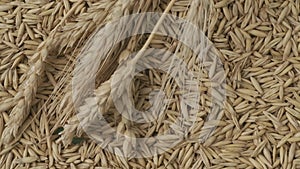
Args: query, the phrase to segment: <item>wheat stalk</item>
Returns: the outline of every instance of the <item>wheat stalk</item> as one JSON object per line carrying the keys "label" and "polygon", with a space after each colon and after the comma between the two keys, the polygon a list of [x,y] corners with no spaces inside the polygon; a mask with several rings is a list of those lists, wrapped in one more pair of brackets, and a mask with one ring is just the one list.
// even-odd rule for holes
{"label": "wheat stalk", "polygon": [[[130,82],[134,77],[134,73],[137,62],[143,55],[146,50],[154,37],[155,33],[158,30],[165,18],[167,13],[171,10],[171,8],[175,2],[175,0],[172,0],[167,7],[164,12],[160,19],[158,21],[149,37],[141,49],[134,57],[134,58],[127,63],[123,65],[118,69],[121,71],[116,71],[113,75],[113,79],[117,79],[117,81],[112,81],[112,92],[114,92],[117,94],[116,98],[120,98],[120,96],[126,96],[131,92],[127,91],[128,88],[126,87],[130,86]],[[123,107],[126,108],[124,109],[129,108],[128,110],[124,110],[124,112],[131,112],[130,108],[128,107]],[[127,114],[127,117],[131,116],[130,114]],[[123,100],[124,104],[127,100]],[[133,121],[132,117],[129,119]],[[122,73],[126,71],[126,74]],[[131,97],[125,97],[127,99]]]}

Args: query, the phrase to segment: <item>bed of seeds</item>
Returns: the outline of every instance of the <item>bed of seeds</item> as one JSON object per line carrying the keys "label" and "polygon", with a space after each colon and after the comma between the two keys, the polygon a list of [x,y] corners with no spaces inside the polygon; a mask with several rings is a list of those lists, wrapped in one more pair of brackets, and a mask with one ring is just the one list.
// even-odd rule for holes
{"label": "bed of seeds", "polygon": [[[170,150],[150,158],[127,158],[116,155],[104,149],[88,137],[80,127],[74,111],[71,95],[72,72],[75,65],[76,58],[87,39],[98,26],[127,14],[148,11],[164,12],[172,0],[149,1],[107,0],[94,1],[60,0],[55,1],[41,0],[9,1],[1,0],[0,6],[0,169],[19,168],[69,168],[73,169],[88,168],[166,168],[170,169],[185,168],[209,168],[214,169],[221,168],[282,168],[295,169],[300,167],[300,56],[300,0],[214,0],[212,12],[205,18],[210,24],[203,30],[213,43],[224,66],[226,77],[226,99],[221,120],[208,122],[216,127],[214,133],[204,142],[195,141],[192,136],[198,136],[211,106],[212,84],[209,79],[209,72],[198,69],[191,51],[182,46],[183,56],[189,68],[201,74],[199,82],[201,110],[197,115],[198,128],[194,128],[188,134],[189,138]],[[135,108],[139,110],[148,110],[151,104],[152,91],[166,85],[167,94],[174,89],[174,93],[170,98],[170,103],[164,117],[156,123],[140,124],[129,130],[122,126],[122,118],[116,111],[113,105],[97,105],[108,109],[106,119],[116,128],[125,133],[141,137],[162,134],[167,128],[177,129],[168,125],[180,116],[178,106],[180,90],[167,74],[151,68],[137,75],[132,83],[132,98]],[[114,47],[107,61],[99,71],[99,79],[95,93],[95,97],[101,98],[112,90],[107,85],[113,73],[117,65],[113,64],[127,59],[126,50],[135,51],[142,48],[149,36],[138,36],[130,38]],[[197,19],[197,12],[193,16],[192,5],[196,0],[176,0],[168,13],[189,19]],[[149,46],[153,48],[169,50],[173,52],[178,43],[170,38],[154,36]],[[126,154],[126,149],[120,145],[118,151]],[[7,131],[15,131],[11,136],[7,136]],[[29,103],[28,110],[21,106]],[[30,70],[34,70],[34,75],[29,74]],[[209,62],[203,65],[213,65]]]}

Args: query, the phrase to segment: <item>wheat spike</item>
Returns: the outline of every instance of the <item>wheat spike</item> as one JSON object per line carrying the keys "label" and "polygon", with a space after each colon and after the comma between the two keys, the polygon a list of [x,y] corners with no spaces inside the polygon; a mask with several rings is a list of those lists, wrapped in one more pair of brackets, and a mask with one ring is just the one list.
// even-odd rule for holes
{"label": "wheat spike", "polygon": [[[51,32],[47,40],[38,47],[38,53],[34,55],[30,61],[31,68],[27,74],[26,80],[21,87],[15,97],[15,106],[10,114],[10,119],[6,127],[2,133],[6,133],[2,136],[3,143],[8,144],[13,138],[17,136],[20,127],[26,119],[29,114],[32,102],[34,101],[36,94],[39,82],[44,72],[44,63],[50,53],[48,52],[49,48],[52,44],[53,38],[56,33],[58,27],[62,25],[66,18],[73,12],[76,7],[76,4],[69,12],[61,21]],[[80,0],[78,4],[81,2]]]}
{"label": "wheat spike", "polygon": [[[112,9],[112,10],[106,18],[105,17],[106,22],[114,20],[120,18],[121,16],[129,14],[129,12],[132,8],[134,4],[134,1],[117,1],[117,2]],[[64,139],[64,144],[67,145],[69,144],[72,138],[75,133],[73,133],[77,130],[78,132],[76,133],[82,133],[82,130],[80,126],[79,127],[79,122],[76,116],[73,116],[69,122],[66,126],[66,128],[62,134]],[[69,100],[69,104],[73,105],[72,104],[72,100],[70,95],[66,94],[65,97],[69,97],[71,98],[66,98],[64,99]],[[93,117],[93,113],[92,113],[87,117]],[[71,93],[71,90],[68,90],[67,93]],[[102,84],[99,88],[100,90],[101,88]],[[74,107],[70,108],[73,109],[73,108]]]}

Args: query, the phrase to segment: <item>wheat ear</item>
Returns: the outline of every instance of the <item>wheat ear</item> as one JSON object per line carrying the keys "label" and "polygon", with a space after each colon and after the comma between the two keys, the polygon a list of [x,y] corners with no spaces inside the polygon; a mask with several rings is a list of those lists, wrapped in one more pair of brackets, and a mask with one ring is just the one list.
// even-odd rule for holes
{"label": "wheat ear", "polygon": [[[72,9],[68,12],[58,25],[52,30],[47,40],[38,47],[38,53],[34,55],[30,61],[31,68],[27,74],[25,82],[22,85],[14,99],[15,105],[10,114],[10,118],[6,125],[6,127],[3,132],[2,139],[3,143],[7,144],[15,137],[17,136],[20,127],[28,116],[30,111],[31,105],[35,98],[39,82],[44,71],[44,63],[47,58],[48,54],[48,48],[52,43],[53,38],[56,32],[58,27],[62,25],[62,24],[71,13],[76,9],[77,5],[74,5]],[[80,4],[80,0],[77,4]]]}
{"label": "wheat ear", "polygon": [[[112,9],[112,10],[105,19],[105,22],[107,22],[115,20],[121,17],[121,16],[129,14],[129,11],[133,8],[134,4],[135,4],[133,0],[127,1],[128,0],[124,0],[120,1],[117,1]],[[69,144],[74,135],[76,130],[79,131],[76,133],[79,133],[81,131],[79,126],[79,122],[77,118],[77,116],[73,116],[68,122],[69,122],[68,125],[65,126],[65,129],[63,133],[62,133],[64,140],[64,144]],[[68,95],[68,93],[72,93],[72,90],[68,90],[66,95],[64,96],[69,98],[64,98],[64,100],[69,100],[66,107],[70,107],[68,108],[72,109],[67,112],[72,112],[73,110],[73,106],[72,99],[71,95]],[[100,56],[97,58],[103,60],[99,57],[102,57]],[[97,35],[93,34],[92,37]],[[85,46],[89,46],[88,44]],[[101,88],[101,87],[102,86],[98,87]],[[62,107],[64,106],[59,106]]]}
{"label": "wheat ear", "polygon": [[[66,140],[65,142],[67,145],[70,141],[70,137],[71,139],[76,129],[76,125],[78,126],[79,121],[76,121],[76,117],[72,117],[70,121],[67,128],[69,129],[65,131],[64,131],[63,135]],[[132,62],[133,66],[135,63],[133,62],[136,62],[142,55],[145,50],[149,45],[154,36],[154,34],[151,34],[150,36],[143,47]],[[120,58],[120,60],[124,60],[124,57],[128,57],[128,56],[130,52],[129,52],[125,50],[121,55]],[[164,18],[164,15],[159,21],[155,27],[153,31],[154,32],[156,32],[158,28],[159,24],[160,25]],[[170,10],[175,1],[176,0],[173,0],[169,5],[165,12],[163,13],[166,14]],[[94,117],[93,116],[92,113],[90,116]],[[126,68],[125,69],[129,68],[130,66]],[[124,78],[128,78],[127,76]],[[127,75],[130,76],[130,75],[131,74]],[[115,85],[119,85],[117,84],[115,84]],[[101,105],[98,106],[101,107]],[[84,64],[87,65],[89,64]],[[103,97],[105,96],[100,96]],[[124,70],[126,71],[128,70]],[[114,87],[114,83],[113,85]],[[106,97],[108,97],[107,95]],[[93,113],[95,113],[94,111]],[[88,117],[87,119],[89,119]],[[101,86],[100,87],[101,89]],[[78,129],[77,130],[78,132]]]}
{"label": "wheat ear", "polygon": [[[61,21],[50,34],[48,38],[45,41],[48,45],[40,44],[39,51],[32,60],[32,62],[36,61],[37,62],[32,64],[33,69],[29,72],[27,80],[24,84],[32,84],[29,86],[23,87],[18,94],[14,101],[7,101],[0,105],[1,111],[5,111],[9,109],[15,105],[21,105],[26,102],[30,104],[32,102],[32,98],[24,97],[24,93],[35,95],[39,77],[43,70],[43,64],[47,57],[47,53],[51,51],[57,52],[57,48],[60,51],[66,47],[69,47],[70,43],[74,44],[80,39],[73,39],[72,33],[78,31],[78,29],[82,30],[81,33],[88,30],[93,28],[90,26],[87,28],[82,27],[81,23],[87,23],[87,25],[90,25],[101,22],[105,19],[95,15],[101,13],[105,16],[106,10],[105,12],[106,7],[112,5],[106,5],[109,3],[113,4],[111,0],[103,0],[97,3],[99,4],[92,6],[89,10],[89,12],[82,15],[78,21],[84,21],[76,25],[72,23],[63,27],[64,32],[65,30],[73,26],[75,27],[73,31],[66,31],[70,34],[63,33],[59,33],[58,29],[66,19],[68,17],[73,13],[77,6],[76,4],[65,16]],[[17,121],[24,121],[28,115],[28,110],[25,110],[25,106],[15,106],[10,119],[4,132],[6,133],[2,139],[4,143],[8,143],[16,134],[18,129],[21,124],[20,123],[13,124]],[[65,42],[67,41],[63,41],[60,39],[61,35],[67,36],[67,37],[62,40],[68,40],[69,44]],[[54,93],[61,89],[61,85],[55,88]],[[55,94],[54,94],[46,101],[48,102]],[[103,13],[99,12],[99,9],[102,9]],[[80,4],[81,0],[76,3]],[[108,2],[106,3],[102,3],[103,1]],[[28,98],[30,100],[24,100]],[[68,78],[64,78],[64,80]],[[43,53],[40,52],[43,51]],[[65,66],[68,67],[68,65]]]}
{"label": "wheat ear", "polygon": [[23,124],[24,121],[27,117],[29,113],[30,109],[32,103],[35,98],[36,93],[40,77],[44,70],[44,66],[43,63],[48,54],[48,52],[46,48],[44,48],[45,43],[40,47],[43,48],[40,53],[37,53],[34,57],[33,62],[34,62],[31,66],[31,68],[27,74],[27,76],[26,80],[22,86],[22,88],[20,88],[18,93],[14,99],[15,103],[15,105],[10,114],[10,118],[6,125],[6,127],[3,132],[2,139],[5,144],[9,143],[13,137],[16,137],[18,132],[19,127]]}
{"label": "wheat ear", "polygon": [[[96,119],[97,112],[91,110],[98,110],[102,113],[105,113],[108,108],[113,104],[111,101],[113,96],[111,95],[113,92],[118,95],[117,98],[122,98],[118,96],[127,96],[128,91],[124,90],[123,89],[128,87],[131,80],[134,76],[134,72],[138,59],[140,59],[154,37],[154,33],[151,34],[142,48],[134,57],[133,59],[127,62],[123,62],[121,66],[114,73],[108,83],[109,86],[103,87],[105,86],[101,86],[95,92],[96,98],[94,99],[99,101],[98,108],[93,108],[94,104],[90,104],[92,99],[88,99],[89,103],[87,102],[81,107],[83,111],[90,110],[86,115],[90,117],[88,118],[81,119],[81,124],[85,125],[89,125],[90,122]],[[122,115],[122,120],[117,126],[118,133],[123,131],[127,134],[130,135],[133,140],[135,137],[134,134],[129,130],[132,125],[129,120]],[[166,15],[174,4],[175,0],[172,0],[164,12],[163,16],[159,20],[155,26],[152,32],[157,32],[157,30],[161,24],[164,19]],[[125,55],[125,61],[129,54],[128,51],[125,50],[123,54]],[[128,152],[128,147],[124,146],[123,149],[123,153]],[[118,105],[118,102],[126,102],[129,100],[117,100],[117,103],[113,103]],[[124,109],[128,110],[123,112],[131,112],[130,108],[125,106]],[[124,56],[120,57],[120,61],[124,60]],[[127,113],[127,117],[131,117],[132,122],[132,117]],[[130,97],[121,97],[127,99]],[[125,76],[121,71],[122,72],[126,72]],[[118,81],[114,81],[115,78]],[[108,136],[104,138],[110,138]],[[84,115],[81,117],[85,117]],[[135,145],[134,141],[133,142]]]}
{"label": "wheat ear", "polygon": [[[80,125],[76,115],[74,115],[69,121],[68,126],[69,124],[68,129],[63,131],[64,138],[74,138],[72,137],[76,134],[75,133],[77,129],[77,134],[80,133],[82,133]],[[71,96],[71,94],[67,94],[72,92],[72,90],[68,89],[70,90],[67,90],[63,100],[70,100],[62,103],[60,107],[61,108],[66,108],[66,107],[70,110],[67,112],[73,111],[72,98],[66,98]],[[134,48],[135,44],[137,43],[137,39],[133,37],[130,41],[132,43],[130,44],[129,44],[127,48],[132,48],[122,52],[122,53],[119,57],[119,63],[127,57],[129,52],[133,50],[132,47]],[[139,1],[141,2],[134,4],[136,5],[135,12],[140,11],[140,12],[147,11],[151,4],[152,3],[148,3],[148,1]],[[114,20],[115,19],[119,16],[120,16],[120,9],[118,9],[122,7],[121,2],[121,0],[118,4],[114,4],[119,7],[118,8],[114,8],[114,11],[109,14],[107,18]],[[128,8],[123,11],[126,11],[122,14],[127,14],[126,10],[127,11],[129,11],[130,8],[132,8],[132,4],[130,4],[130,7],[126,7]],[[154,5],[154,4],[151,5],[158,6],[158,4]],[[159,1],[154,2],[157,3],[159,3]],[[67,105],[63,105],[65,104],[63,103],[67,103]],[[106,19],[106,20],[107,21],[109,19]],[[62,111],[65,112],[65,110]],[[70,109],[71,106],[71,111]]]}

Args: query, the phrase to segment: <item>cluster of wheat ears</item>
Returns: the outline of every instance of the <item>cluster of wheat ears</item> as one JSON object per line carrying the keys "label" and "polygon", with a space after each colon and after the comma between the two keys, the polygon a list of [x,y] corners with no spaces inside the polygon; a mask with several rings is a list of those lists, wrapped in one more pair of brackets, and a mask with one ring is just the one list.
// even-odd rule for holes
{"label": "cluster of wheat ears", "polygon": [[[293,169],[300,168],[300,0],[109,0],[0,0],[0,168],[8,169],[15,168],[144,168],[196,168],[248,168],[280,168]],[[186,20],[195,25],[208,39],[199,39],[198,54],[177,39],[152,33],[132,36],[113,46],[108,46],[109,41],[118,35],[115,29],[107,30],[111,36],[105,39],[96,31],[124,16],[146,12],[154,12],[162,14],[153,31],[166,29],[163,25],[166,13]],[[176,54],[196,77],[188,86],[189,90],[199,93],[198,103],[199,109],[193,112],[181,105],[183,95],[190,98],[188,93],[169,74],[177,74],[184,79],[186,75],[179,65],[174,65],[168,54],[156,61],[151,55],[143,61],[146,65],[152,62],[170,65],[169,72],[153,69],[144,70],[135,75],[129,73],[139,66],[137,62],[144,55],[143,51],[156,48]],[[163,112],[156,120],[148,123],[136,123],[121,115],[116,108],[121,106],[125,112],[131,111],[124,105],[133,104],[138,111],[145,112],[155,105],[150,98],[153,91],[164,91],[168,103]],[[78,99],[84,94],[87,81],[76,79],[76,90],[80,93],[74,93],[74,74],[83,79],[95,78],[95,90],[82,100]],[[95,60],[79,64],[77,59],[82,56],[100,59],[99,67],[95,74],[89,74],[90,65],[94,64]],[[186,41],[194,39],[197,32],[187,29],[167,28],[181,33]],[[99,112],[103,112],[102,116],[109,124],[101,127],[101,133],[96,133],[99,128],[90,122],[98,118]],[[158,135],[164,142],[151,141],[138,145],[134,138],[144,138]],[[122,145],[112,141],[116,130],[132,140],[121,140]],[[175,122],[190,115],[194,118],[184,121],[185,128]],[[146,27],[137,20],[136,25],[127,26],[137,30]],[[131,79],[129,91],[123,89],[122,82]],[[90,134],[103,139],[101,144],[90,138]],[[149,119],[154,115],[144,113],[138,117]],[[114,102],[111,93],[117,93],[120,99]],[[140,146],[140,151],[132,153],[133,148]],[[103,56],[98,53],[107,49],[107,55]],[[225,83],[215,83],[216,78]],[[91,38],[99,40],[92,43]],[[149,144],[155,148],[149,149]]]}

